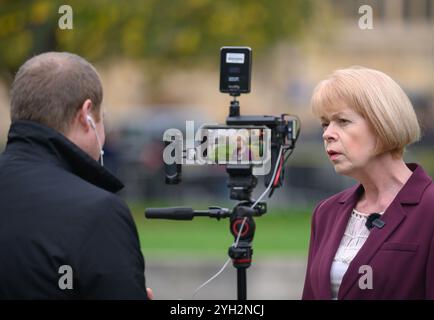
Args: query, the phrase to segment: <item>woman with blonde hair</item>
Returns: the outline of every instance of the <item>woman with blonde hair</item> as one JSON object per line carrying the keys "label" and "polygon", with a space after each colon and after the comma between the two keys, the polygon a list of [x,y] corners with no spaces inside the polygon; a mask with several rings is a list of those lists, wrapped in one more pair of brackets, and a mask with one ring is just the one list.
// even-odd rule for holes
{"label": "woman with blonde hair", "polygon": [[406,164],[403,159],[403,153],[406,146],[420,139],[420,128],[412,104],[400,86],[386,74],[372,69],[358,67],[338,70],[316,86],[311,101],[312,112],[320,119],[323,129],[323,138],[325,150],[336,172],[354,178],[358,184],[320,202],[316,207],[313,214],[307,269],[302,299],[434,299],[434,186],[432,180],[419,164]]}

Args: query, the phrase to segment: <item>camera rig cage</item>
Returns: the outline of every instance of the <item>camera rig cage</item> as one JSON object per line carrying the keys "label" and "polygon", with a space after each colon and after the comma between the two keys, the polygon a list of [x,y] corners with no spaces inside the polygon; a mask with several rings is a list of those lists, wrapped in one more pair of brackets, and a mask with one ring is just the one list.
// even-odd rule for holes
{"label": "camera rig cage", "polygon": [[[231,95],[234,99],[230,102],[229,115],[226,119],[226,128],[268,128],[271,133],[270,154],[271,152],[271,169],[264,179],[266,189],[256,200],[252,198],[252,192],[257,184],[257,178],[253,173],[253,167],[252,163],[242,164],[226,164],[226,171],[229,176],[227,185],[230,190],[230,199],[239,201],[232,210],[216,206],[211,206],[206,210],[195,210],[185,207],[155,208],[149,208],[145,210],[145,218],[152,219],[191,220],[195,217],[204,216],[218,219],[229,218],[230,222],[230,230],[235,240],[228,250],[228,254],[232,261],[233,265],[237,270],[237,296],[239,300],[247,300],[246,269],[251,265],[253,251],[252,244],[256,227],[254,217],[264,215],[267,211],[266,201],[261,201],[266,194],[271,197],[275,189],[283,185],[284,173],[284,167],[289,157],[293,151],[300,132],[300,122],[297,116],[286,114],[275,116],[264,115],[256,116],[240,116],[240,104],[236,98],[242,93],[250,93],[251,71],[251,64],[252,60],[251,49],[247,47],[222,47],[221,54],[220,91]],[[170,165],[166,165],[166,184],[177,184],[181,182],[182,164],[175,163]]]}

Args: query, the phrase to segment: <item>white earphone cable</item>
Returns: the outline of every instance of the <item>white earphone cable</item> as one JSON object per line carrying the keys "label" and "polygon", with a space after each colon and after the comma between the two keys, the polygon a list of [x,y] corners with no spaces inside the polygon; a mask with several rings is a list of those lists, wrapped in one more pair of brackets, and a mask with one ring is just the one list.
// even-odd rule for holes
{"label": "white earphone cable", "polygon": [[87,117],[87,118],[95,134],[97,142],[100,152],[100,162],[101,166],[104,166],[103,158],[104,152],[100,141],[99,136],[96,129],[96,125],[93,119],[89,114]]}

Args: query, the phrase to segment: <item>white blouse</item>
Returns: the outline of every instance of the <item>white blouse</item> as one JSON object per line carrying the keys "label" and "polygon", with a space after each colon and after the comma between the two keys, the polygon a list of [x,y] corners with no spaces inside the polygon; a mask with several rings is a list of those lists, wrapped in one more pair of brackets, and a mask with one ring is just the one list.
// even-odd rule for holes
{"label": "white blouse", "polygon": [[353,209],[341,242],[333,260],[330,273],[332,298],[337,299],[339,289],[342,279],[348,268],[351,262],[365,242],[369,235],[370,231],[365,225],[369,214],[361,213],[354,209]]}

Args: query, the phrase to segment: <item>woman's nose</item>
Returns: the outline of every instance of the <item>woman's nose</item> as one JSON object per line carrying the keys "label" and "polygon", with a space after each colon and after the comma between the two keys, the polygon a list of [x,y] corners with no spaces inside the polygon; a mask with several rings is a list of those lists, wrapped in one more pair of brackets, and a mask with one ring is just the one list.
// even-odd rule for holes
{"label": "woman's nose", "polygon": [[337,136],[332,124],[329,124],[325,129],[322,136],[325,141],[332,141],[337,139]]}

